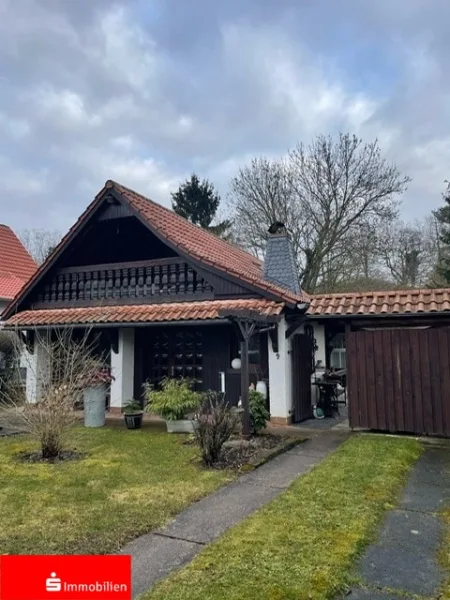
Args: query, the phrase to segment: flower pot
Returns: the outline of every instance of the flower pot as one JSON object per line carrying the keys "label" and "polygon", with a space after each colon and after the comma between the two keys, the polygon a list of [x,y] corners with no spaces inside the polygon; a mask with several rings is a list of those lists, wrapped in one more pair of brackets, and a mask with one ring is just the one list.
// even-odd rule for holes
{"label": "flower pot", "polygon": [[86,388],[83,393],[84,415],[84,426],[93,428],[97,427],[101,427],[105,425],[106,388],[104,385],[99,385]]}
{"label": "flower pot", "polygon": [[124,413],[124,418],[126,426],[129,429],[139,429],[142,427],[143,417],[143,412],[137,412],[135,413]]}
{"label": "flower pot", "polygon": [[194,433],[195,429],[194,421],[187,419],[183,419],[179,420],[166,420],[167,430],[168,433]]}

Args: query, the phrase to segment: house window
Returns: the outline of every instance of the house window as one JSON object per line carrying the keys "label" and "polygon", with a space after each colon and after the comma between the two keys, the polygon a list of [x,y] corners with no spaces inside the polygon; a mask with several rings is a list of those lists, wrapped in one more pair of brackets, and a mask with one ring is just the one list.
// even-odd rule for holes
{"label": "house window", "polygon": [[332,350],[330,356],[330,367],[333,369],[346,369],[346,360],[345,337],[345,333],[340,333],[333,337],[331,342]]}

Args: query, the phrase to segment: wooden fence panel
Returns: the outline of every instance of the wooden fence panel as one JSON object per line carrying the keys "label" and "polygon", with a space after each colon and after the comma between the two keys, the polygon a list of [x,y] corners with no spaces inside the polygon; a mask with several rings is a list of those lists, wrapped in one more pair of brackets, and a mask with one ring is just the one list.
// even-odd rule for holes
{"label": "wooden fence panel", "polygon": [[350,426],[375,430],[445,436],[450,437],[450,328],[440,329],[399,329],[351,332],[346,335],[347,361],[347,377]]}

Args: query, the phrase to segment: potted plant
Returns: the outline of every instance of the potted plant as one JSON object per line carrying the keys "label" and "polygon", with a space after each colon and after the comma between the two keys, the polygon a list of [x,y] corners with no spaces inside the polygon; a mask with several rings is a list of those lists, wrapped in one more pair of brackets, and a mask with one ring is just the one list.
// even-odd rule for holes
{"label": "potted plant", "polygon": [[85,427],[100,427],[105,425],[106,396],[107,392],[107,386],[115,379],[107,368],[100,368],[97,370],[94,362],[94,367],[83,379],[80,386],[83,390],[84,420]]}
{"label": "potted plant", "polygon": [[130,399],[132,400],[127,401],[123,407],[123,411],[125,423],[128,429],[139,429],[142,427],[143,417],[143,409],[140,402],[134,399]]}
{"label": "potted plant", "polygon": [[193,381],[185,378],[173,379],[166,377],[161,381],[161,390],[155,390],[152,385],[148,383],[144,384],[145,395],[147,402],[146,411],[160,415],[165,419],[168,433],[192,433],[194,430],[194,423],[192,419],[186,418],[186,414],[196,409],[200,404],[202,399],[202,395],[192,389]]}

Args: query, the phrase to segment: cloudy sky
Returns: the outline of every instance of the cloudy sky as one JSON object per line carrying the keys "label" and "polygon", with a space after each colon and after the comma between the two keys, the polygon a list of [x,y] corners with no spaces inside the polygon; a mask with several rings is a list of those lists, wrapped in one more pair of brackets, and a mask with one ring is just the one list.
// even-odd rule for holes
{"label": "cloudy sky", "polygon": [[0,145],[1,221],[17,229],[27,227],[67,229],[109,177],[117,180],[167,205],[179,182],[193,171],[210,178],[225,197],[231,176],[254,155],[276,156],[318,133],[353,132],[368,140],[378,137],[385,154],[413,179],[403,201],[403,218],[418,218],[440,203],[445,179],[450,177],[450,78],[448,73],[450,5],[449,0],[227,0],[121,0],[0,0]]}

